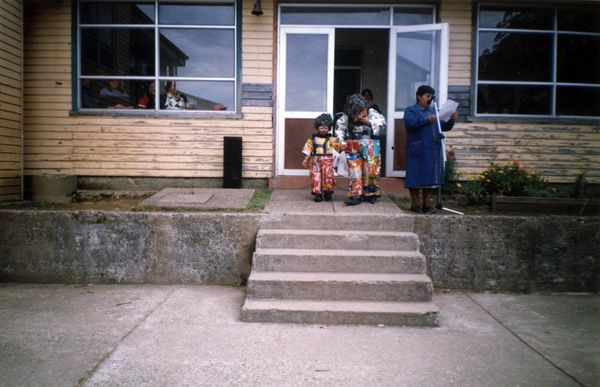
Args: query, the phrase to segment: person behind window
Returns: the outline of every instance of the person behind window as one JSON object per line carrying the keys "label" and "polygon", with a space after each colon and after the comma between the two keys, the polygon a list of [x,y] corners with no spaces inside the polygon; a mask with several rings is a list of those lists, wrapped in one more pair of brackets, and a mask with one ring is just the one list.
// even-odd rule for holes
{"label": "person behind window", "polygon": [[107,87],[103,88],[100,93],[100,104],[104,107],[110,109],[132,109],[133,107],[131,104],[129,94],[122,87],[120,80],[113,79],[108,81]]}
{"label": "person behind window", "polygon": [[170,110],[183,110],[190,109],[191,105],[188,101],[187,97],[183,93],[178,92],[177,87],[177,81],[166,81],[166,92],[161,95],[160,108]]}
{"label": "person behind window", "polygon": [[154,109],[155,107],[155,83],[153,82],[148,85],[148,86],[146,90],[146,94],[141,98],[138,104],[138,108],[145,109]]}
{"label": "person behind window", "polygon": [[[440,183],[439,169],[440,165],[439,157],[442,157],[442,145],[438,135],[437,118],[435,110],[431,103],[434,97],[435,90],[429,86],[423,85],[417,89],[416,95],[417,103],[407,108],[404,115],[404,123],[406,130],[406,169],[405,188],[408,188],[412,199],[411,212],[429,212],[433,210],[430,202],[433,190],[440,184],[444,184],[444,177],[442,172]],[[441,131],[448,131],[452,129],[458,113],[453,111],[448,122],[440,121]],[[423,190],[423,208],[420,204],[419,189]]]}
{"label": "person behind window", "polygon": [[91,81],[88,79],[84,79],[80,81],[82,86],[81,90],[82,106],[84,108],[98,108],[100,107],[97,99],[91,96],[90,91],[90,87]]}
{"label": "person behind window", "polygon": [[376,110],[379,114],[382,114],[380,109],[377,104],[374,103],[373,98],[373,94],[371,90],[367,88],[362,91],[361,95],[364,97],[367,102],[368,108],[372,108]]}
{"label": "person behind window", "polygon": [[539,115],[546,115],[550,114],[549,93],[548,88],[544,87],[534,88],[531,92],[526,92],[523,99],[518,111],[518,114]]}

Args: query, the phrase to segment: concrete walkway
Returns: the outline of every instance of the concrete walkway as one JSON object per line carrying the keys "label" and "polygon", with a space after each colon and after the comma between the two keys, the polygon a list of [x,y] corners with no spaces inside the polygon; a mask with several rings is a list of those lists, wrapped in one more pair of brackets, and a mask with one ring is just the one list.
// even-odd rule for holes
{"label": "concrete walkway", "polygon": [[437,292],[433,298],[440,311],[440,328],[411,328],[380,326],[341,326],[247,323],[240,321],[241,308],[245,298],[245,288],[209,286],[143,286],[121,285],[87,286],[12,284],[0,284],[0,386],[343,386],[598,386],[600,381],[600,295],[516,295]]}

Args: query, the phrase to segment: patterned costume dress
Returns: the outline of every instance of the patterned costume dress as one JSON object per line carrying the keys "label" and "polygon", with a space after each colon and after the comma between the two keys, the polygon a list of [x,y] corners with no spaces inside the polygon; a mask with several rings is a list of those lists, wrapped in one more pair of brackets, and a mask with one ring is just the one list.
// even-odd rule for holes
{"label": "patterned costume dress", "polygon": [[340,150],[340,143],[338,139],[328,134],[324,136],[315,133],[312,138],[308,139],[302,151],[305,155],[312,155],[309,167],[312,193],[318,195],[327,192],[333,193],[335,182],[333,163],[332,149]]}
{"label": "patterned costume dress", "polygon": [[369,197],[371,196],[380,197],[380,190],[378,185],[381,164],[379,139],[373,139],[372,136],[378,136],[386,127],[385,118],[373,108],[369,108],[367,117],[371,123],[371,127],[362,123],[355,124],[349,121],[348,116],[344,114],[336,123],[336,134],[340,141],[348,145],[347,153],[349,197]]}

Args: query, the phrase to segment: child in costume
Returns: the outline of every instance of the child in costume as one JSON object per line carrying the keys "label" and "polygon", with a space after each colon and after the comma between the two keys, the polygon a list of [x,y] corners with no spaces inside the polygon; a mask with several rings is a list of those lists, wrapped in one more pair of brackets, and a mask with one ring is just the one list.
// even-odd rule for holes
{"label": "child in costume", "polygon": [[335,184],[332,150],[340,151],[340,141],[329,133],[333,124],[333,119],[330,114],[325,113],[318,116],[313,123],[313,126],[318,132],[308,139],[302,151],[306,155],[302,163],[303,168],[309,165],[312,194],[315,195],[315,202],[328,201],[332,200],[332,196]]}
{"label": "child in costume", "polygon": [[364,200],[374,204],[380,195],[378,184],[381,166],[379,133],[386,129],[385,119],[375,108],[368,108],[367,101],[359,94],[355,94],[348,97],[345,104],[343,114],[336,124],[336,135],[342,143],[342,150],[346,150],[347,155],[349,194],[349,199],[343,203],[350,205],[358,205]]}

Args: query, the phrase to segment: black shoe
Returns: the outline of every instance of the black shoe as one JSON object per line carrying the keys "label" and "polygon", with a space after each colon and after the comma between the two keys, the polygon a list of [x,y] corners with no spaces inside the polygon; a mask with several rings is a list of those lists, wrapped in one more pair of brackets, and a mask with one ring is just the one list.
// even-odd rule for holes
{"label": "black shoe", "polygon": [[365,198],[365,201],[367,201],[372,204],[375,204],[377,199],[377,196],[370,196]]}
{"label": "black shoe", "polygon": [[421,213],[422,211],[420,206],[415,206],[411,207],[411,209],[412,212]]}
{"label": "black shoe", "polygon": [[322,194],[317,194],[315,197],[314,201],[317,202],[322,202],[323,200]]}
{"label": "black shoe", "polygon": [[429,206],[427,207],[423,207],[422,212],[427,213],[431,212],[434,208],[435,207]]}
{"label": "black shoe", "polygon": [[344,201],[345,204],[351,206],[357,205],[361,203],[362,201],[362,199],[360,197],[354,196],[348,200]]}
{"label": "black shoe", "polygon": [[324,195],[324,200],[327,201],[331,201],[332,199],[332,193],[330,192],[325,192]]}

